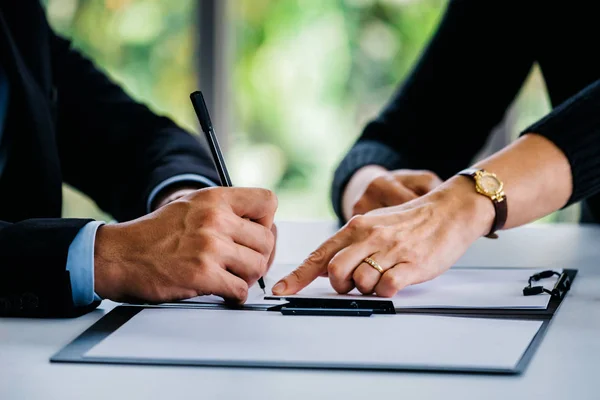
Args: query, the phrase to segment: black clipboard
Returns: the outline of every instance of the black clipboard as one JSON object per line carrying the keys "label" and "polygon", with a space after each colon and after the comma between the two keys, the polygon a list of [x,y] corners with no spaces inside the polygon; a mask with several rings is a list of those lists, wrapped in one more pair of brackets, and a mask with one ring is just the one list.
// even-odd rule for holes
{"label": "black clipboard", "polygon": [[[115,308],[57,353],[51,357],[50,361],[54,363],[74,363],[151,366],[226,367],[275,368],[338,370],[373,371],[404,372],[428,372],[458,374],[498,375],[518,375],[524,372],[540,344],[550,324],[549,320],[544,321],[514,368],[488,367],[484,368],[474,367],[455,367],[411,365],[401,365],[394,367],[381,366],[376,363],[362,365],[342,364],[292,363],[281,360],[269,362],[225,362],[206,359],[199,360],[189,359],[146,359],[103,357],[85,357],[87,352],[143,310],[151,307],[123,305]],[[198,309],[199,312],[211,312],[211,309]],[[472,318],[463,314],[462,318]],[[486,317],[492,320],[499,317]],[[248,312],[257,312],[249,309]]]}
{"label": "black clipboard", "polygon": [[[347,308],[347,314],[351,315],[353,310],[359,306],[365,309],[370,309],[369,302],[373,302],[371,306],[378,310],[371,313],[390,313],[392,307],[396,314],[420,314],[456,316],[489,317],[520,319],[521,318],[546,320],[551,318],[559,307],[567,293],[578,272],[576,269],[563,269],[561,276],[557,281],[557,285],[561,285],[566,281],[569,285],[559,292],[559,296],[551,296],[545,293],[540,293],[536,296],[550,296],[547,307],[543,309],[495,308],[412,308],[394,307],[392,301],[358,300],[331,300],[296,297],[282,298],[289,303],[271,308],[272,310],[291,308],[298,309],[297,313],[306,315],[313,310],[315,314],[330,315],[336,315],[335,313],[327,314],[327,308],[343,311]],[[492,267],[487,269],[516,269],[508,267]],[[527,283],[527,277],[524,277],[524,288]],[[454,267],[458,269],[471,269],[463,267]],[[341,311],[338,315],[345,315]],[[279,297],[266,297],[274,299]]]}
{"label": "black clipboard", "polygon": [[[555,314],[570,289],[570,286],[575,279],[578,271],[575,269],[563,269],[563,276],[568,278],[569,285],[566,290],[562,291],[560,296],[556,297],[551,296],[548,305],[545,309],[520,309],[510,308],[500,309],[464,308],[459,310],[455,309],[427,308],[421,308],[417,309],[411,308],[396,308],[396,313],[409,314],[416,314],[455,315],[459,316],[466,315],[477,317],[482,317],[493,316],[501,318],[508,318],[517,319],[522,318],[548,320]],[[545,293],[540,293],[539,296],[549,296]],[[504,267],[496,267],[499,269],[507,269]],[[561,283],[560,278],[557,282],[557,284]]]}
{"label": "black clipboard", "polygon": [[[347,365],[331,365],[321,366],[316,364],[288,365],[284,362],[268,363],[224,363],[207,360],[170,360],[166,359],[144,360],[121,358],[86,358],[85,354],[91,349],[144,309],[155,308],[151,305],[122,305],[115,308],[57,353],[51,357],[50,362],[65,363],[119,364],[144,365],[196,366],[288,368],[335,369],[362,370],[383,370],[413,372],[424,372],[517,375],[524,371],[537,350],[550,324],[553,316],[568,293],[570,287],[559,297],[553,297],[545,310],[488,309],[395,309],[392,301],[316,299],[304,298],[292,298],[288,302],[265,309],[245,309],[249,312],[276,312],[286,316],[302,315],[337,316],[353,318],[368,317],[379,314],[410,314],[433,315],[462,318],[480,318],[542,321],[542,325],[515,367],[511,369],[493,368],[454,368],[414,366],[407,365],[396,368],[383,368],[376,365],[351,366]],[[188,307],[204,311],[227,308],[213,303],[206,308]],[[573,281],[577,273],[575,269],[564,269],[563,272]],[[237,306],[237,310],[245,310]]]}

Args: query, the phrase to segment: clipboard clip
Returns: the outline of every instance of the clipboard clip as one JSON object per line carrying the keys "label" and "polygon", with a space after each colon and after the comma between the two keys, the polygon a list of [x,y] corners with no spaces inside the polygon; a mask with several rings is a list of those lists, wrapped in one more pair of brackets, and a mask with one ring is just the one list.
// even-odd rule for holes
{"label": "clipboard clip", "polygon": [[[268,308],[267,311],[279,311],[283,315],[299,315],[322,316],[360,316],[367,317],[376,314],[396,314],[393,302],[388,300],[371,300],[337,299],[306,298],[290,297],[284,298],[288,302]],[[278,298],[265,297],[266,300],[273,299],[282,299]]]}
{"label": "clipboard clip", "polygon": [[[571,279],[566,272],[560,273],[550,270],[546,270],[533,275],[529,278],[527,286],[523,290],[523,294],[526,296],[535,295],[543,293],[548,293],[554,298],[561,299],[570,288],[571,286]],[[559,277],[552,290],[546,289],[543,285],[537,286],[532,286],[533,282],[537,282],[543,279],[549,278],[555,275]]]}

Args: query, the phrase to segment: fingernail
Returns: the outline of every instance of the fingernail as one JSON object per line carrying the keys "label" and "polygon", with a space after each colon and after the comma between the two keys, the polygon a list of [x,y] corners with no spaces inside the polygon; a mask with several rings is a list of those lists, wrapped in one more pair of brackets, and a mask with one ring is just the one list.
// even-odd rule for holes
{"label": "fingernail", "polygon": [[272,289],[273,294],[277,295],[285,291],[287,285],[285,281],[281,281],[277,283]]}

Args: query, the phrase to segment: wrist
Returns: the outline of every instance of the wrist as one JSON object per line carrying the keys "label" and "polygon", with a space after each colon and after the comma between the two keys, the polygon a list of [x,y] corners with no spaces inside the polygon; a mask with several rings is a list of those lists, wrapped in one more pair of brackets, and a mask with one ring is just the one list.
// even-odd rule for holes
{"label": "wrist", "polygon": [[151,210],[154,211],[180,198],[199,190],[199,187],[191,186],[186,186],[182,187],[178,186],[173,188],[166,188],[156,196],[156,198],[151,206]]}
{"label": "wrist", "polygon": [[352,217],[352,210],[354,205],[362,195],[371,182],[380,176],[385,175],[388,171],[388,170],[378,165],[367,165],[357,170],[351,177],[343,191],[342,196],[342,212],[345,219],[348,220]]}
{"label": "wrist", "polygon": [[435,199],[449,207],[449,213],[466,231],[476,239],[488,234],[493,226],[496,215],[495,207],[489,198],[476,192],[473,181],[469,177],[463,176],[456,176],[449,179],[437,189],[431,193]]}
{"label": "wrist", "polygon": [[94,290],[96,294],[102,298],[114,300],[121,297],[123,281],[123,273],[122,266],[124,262],[123,258],[120,256],[121,252],[120,248],[122,241],[119,237],[119,229],[118,225],[106,225],[102,226],[97,230],[94,248]]}

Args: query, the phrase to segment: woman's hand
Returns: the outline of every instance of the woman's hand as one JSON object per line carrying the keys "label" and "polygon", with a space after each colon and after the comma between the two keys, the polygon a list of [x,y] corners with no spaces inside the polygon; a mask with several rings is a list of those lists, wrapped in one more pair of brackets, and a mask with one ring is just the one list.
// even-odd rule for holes
{"label": "woman's hand", "polygon": [[[296,293],[318,277],[327,274],[334,289],[339,293],[347,293],[356,287],[363,294],[376,294],[383,297],[391,297],[404,287],[432,279],[449,269],[476,239],[488,233],[492,225],[495,214],[493,205],[489,199],[476,193],[472,182],[466,177],[459,176],[451,179],[435,191],[400,206],[379,209],[351,219],[345,226],[313,252],[301,266],[279,282],[273,289],[274,295],[287,295]],[[383,268],[383,274],[363,260],[369,256]]]}
{"label": "woman's hand", "polygon": [[414,170],[404,169],[389,171],[379,166],[369,165],[358,170],[353,176],[344,190],[342,201],[342,208],[344,216],[348,221],[352,216],[364,214],[376,209],[404,204],[405,203],[428,193],[440,185],[442,181],[435,173],[425,170]]}

